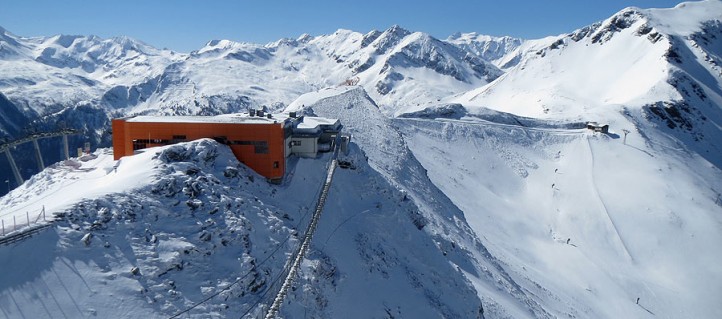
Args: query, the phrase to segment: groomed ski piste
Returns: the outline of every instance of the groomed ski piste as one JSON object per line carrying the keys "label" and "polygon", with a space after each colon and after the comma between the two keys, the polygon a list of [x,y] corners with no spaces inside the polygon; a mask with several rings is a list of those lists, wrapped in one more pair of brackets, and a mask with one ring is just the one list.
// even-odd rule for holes
{"label": "groomed ski piste", "polygon": [[[446,120],[404,119],[396,121],[406,137],[410,148],[429,172],[429,178],[463,211],[470,225],[494,255],[505,261],[516,279],[534,283],[528,289],[536,295],[551,298],[541,304],[577,309],[574,316],[610,318],[621,316],[644,318],[651,312],[657,317],[672,318],[717,315],[720,310],[712,301],[720,296],[716,286],[722,278],[715,265],[721,256],[715,244],[719,239],[720,206],[717,181],[696,175],[687,167],[692,162],[705,167],[705,161],[682,150],[672,151],[667,147],[646,143],[637,136],[628,136],[626,146],[621,139],[583,129],[565,131],[500,125],[484,122]],[[548,295],[555,291],[575,292],[561,296]],[[718,178],[719,170],[711,169],[709,173]]]}

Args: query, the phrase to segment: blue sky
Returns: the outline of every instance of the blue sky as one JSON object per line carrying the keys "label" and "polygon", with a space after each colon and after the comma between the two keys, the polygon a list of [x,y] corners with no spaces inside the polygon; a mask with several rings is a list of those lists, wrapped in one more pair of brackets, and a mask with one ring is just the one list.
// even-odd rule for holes
{"label": "blue sky", "polygon": [[474,32],[499,36],[506,35],[530,39],[570,32],[578,28],[606,18],[628,6],[647,8],[671,7],[683,1],[675,0],[511,0],[486,1],[426,0],[406,1],[384,0],[345,1],[311,0],[304,1],[182,0],[130,0],[116,1],[94,0],[19,0],[0,3],[0,26],[19,36],[46,36],[58,34],[96,35],[105,38],[123,35],[133,37],[156,47],[186,52],[201,48],[208,40],[223,39],[247,42],[266,43],[286,37],[295,38],[304,33],[314,35],[329,34],[340,28],[366,33],[372,29],[383,30],[396,23],[412,31],[422,31],[442,39],[455,32]]}

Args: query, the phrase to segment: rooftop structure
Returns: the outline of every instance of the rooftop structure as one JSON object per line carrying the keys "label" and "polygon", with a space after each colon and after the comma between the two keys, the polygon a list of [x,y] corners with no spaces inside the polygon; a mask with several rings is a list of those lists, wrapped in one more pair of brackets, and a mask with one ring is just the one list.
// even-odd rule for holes
{"label": "rooftop structure", "polygon": [[586,126],[587,126],[588,129],[593,131],[595,132],[608,133],[609,127],[609,125],[607,124],[600,124],[596,122],[587,122]]}
{"label": "rooftop structure", "polygon": [[304,157],[316,157],[318,153],[332,150],[336,135],[340,132],[342,127],[339,120],[316,117],[296,116],[295,112],[274,114],[251,110],[245,114],[231,114],[215,116],[140,116],[116,119],[112,120],[114,156],[116,160],[124,156],[132,155],[136,150],[157,146],[166,145],[203,138],[212,138],[221,143],[228,145],[237,158],[258,173],[272,180],[281,180],[285,173],[286,158],[292,155]]}

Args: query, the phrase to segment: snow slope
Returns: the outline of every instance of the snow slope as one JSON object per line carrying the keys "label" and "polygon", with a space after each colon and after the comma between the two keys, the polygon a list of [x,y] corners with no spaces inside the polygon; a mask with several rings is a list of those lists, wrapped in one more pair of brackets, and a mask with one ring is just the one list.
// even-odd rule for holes
{"label": "snow slope", "polygon": [[[427,101],[462,92],[489,82],[501,73],[497,68],[455,46],[419,32],[411,32],[395,26],[383,32],[374,31],[366,35],[346,30],[314,37],[303,35],[296,39],[284,39],[268,44],[239,43],[226,40],[214,40],[198,50],[187,54],[158,49],[126,37],[103,39],[93,36],[62,35],[28,38],[0,29],[0,94],[6,98],[0,118],[0,138],[17,139],[36,131],[53,131],[69,127],[81,130],[83,134],[70,140],[73,150],[88,141],[93,148],[110,146],[110,118],[142,114],[183,115],[212,115],[245,111],[250,108],[281,109],[301,94],[345,83],[361,83],[393,114],[398,108],[417,107]],[[14,153],[24,179],[37,172],[33,157],[21,151]],[[54,163],[62,158],[56,142],[43,141],[40,145],[46,155],[45,163]],[[9,180],[12,188],[17,186],[8,170],[0,171],[0,180]],[[7,166],[6,158],[0,158],[0,165]]]}
{"label": "snow slope", "polygon": [[[518,290],[507,290],[508,295],[495,293],[481,270],[466,273],[467,278],[474,284],[489,316],[610,318],[623,317],[717,317],[722,310],[717,303],[722,275],[716,266],[722,257],[715,245],[720,239],[720,195],[722,170],[707,158],[648,121],[638,121],[621,113],[607,115],[614,127],[628,129],[631,133],[625,139],[619,134],[596,134],[584,129],[584,122],[566,123],[562,121],[524,118],[487,110],[482,113],[469,113],[461,106],[433,107],[439,113],[418,113],[391,120],[380,115],[377,107],[361,88],[337,88],[306,94],[290,105],[287,110],[340,118],[361,148],[365,150],[371,165],[406,192],[415,202],[424,203],[431,197],[445,203],[441,207],[428,203],[428,211],[420,211],[430,223],[424,228],[448,236],[472,255],[471,269],[498,269],[497,278]],[[452,214],[451,218],[468,225],[452,236],[444,221],[445,211]],[[469,244],[469,238],[478,238],[478,244]],[[475,252],[474,247],[483,247],[484,253]],[[502,309],[491,315],[488,309]],[[431,184],[419,182],[428,178]]]}
{"label": "snow slope", "polygon": [[[459,120],[400,119],[395,121],[403,133],[411,150],[428,171],[431,179],[463,212],[471,227],[493,254],[499,258],[516,281],[542,299],[541,303],[551,314],[586,318],[653,317],[646,309],[663,318],[713,318],[721,315],[719,286],[722,274],[716,266],[722,258],[715,244],[721,241],[719,192],[722,172],[697,154],[670,148],[669,139],[653,145],[636,135],[630,135],[625,146],[620,139],[579,130],[566,130],[515,126],[467,118]],[[639,297],[641,308],[634,303]]]}
{"label": "snow slope", "polygon": [[482,113],[488,108],[527,117],[564,121],[595,121],[623,127],[630,122],[635,126],[644,126],[648,123],[674,137],[691,150],[698,153],[717,166],[721,167],[722,142],[718,137],[722,135],[722,73],[719,66],[722,49],[719,39],[722,34],[722,4],[718,1],[701,1],[681,4],[672,9],[648,9],[628,8],[604,21],[586,27],[558,39],[552,44],[521,60],[519,64],[497,80],[483,87],[450,97],[444,101],[463,104],[471,113]]}
{"label": "snow slope", "polygon": [[[0,58],[22,60],[42,72],[56,72],[45,81],[76,81],[80,89],[58,88],[71,104],[46,105],[45,121],[69,121],[103,136],[109,114],[149,113],[172,114],[215,114],[264,105],[268,108],[338,118],[353,136],[350,154],[342,158],[351,168],[338,170],[326,208],[301,275],[280,313],[282,317],[523,318],[722,318],[720,285],[722,193],[721,1],[699,1],[667,9],[625,9],[610,18],[566,35],[525,42],[496,61],[506,72],[478,59],[479,52],[398,27],[362,34],[345,30],[319,37],[303,36],[262,45],[217,40],[184,57],[170,57],[160,73],[106,92],[106,80],[86,76],[81,58],[59,66],[29,64],[24,57],[41,44],[65,52],[84,39],[22,39],[2,30]],[[284,263],[297,244],[329,158],[292,159],[286,183],[272,186],[234,160],[226,148],[207,140],[156,149],[120,161],[117,173],[107,151],[98,151],[96,160],[52,166],[0,200],[2,219],[45,208],[62,216],[53,228],[16,245],[0,247],[2,269],[11,269],[0,279],[0,317],[169,317],[211,297],[187,313],[191,317],[235,317],[259,314]],[[5,114],[30,121],[37,113],[9,94]],[[593,133],[583,128],[586,120],[610,124],[609,134]],[[14,87],[33,86],[10,73],[0,75]],[[93,87],[69,72],[97,82]]]}
{"label": "snow slope", "polygon": [[305,94],[285,110],[337,118],[343,122],[345,132],[352,134],[353,139],[365,153],[371,166],[405,194],[404,198],[408,198],[418,206],[418,212],[412,215],[417,225],[423,226],[423,230],[433,237],[438,248],[442,249],[454,267],[461,271],[472,284],[482,302],[485,318],[518,318],[533,317],[548,318],[553,316],[535,295],[524,289],[507,271],[503,261],[499,261],[485,246],[480,233],[475,233],[466,221],[465,213],[427,177],[427,167],[423,166],[406,144],[406,140],[363,89],[362,87],[320,90],[320,92]]}
{"label": "snow slope", "polygon": [[463,91],[488,82],[502,74],[496,67],[462,49],[419,32],[413,32],[394,26],[383,32],[374,31],[366,35],[346,30],[339,30],[333,34],[314,37],[303,35],[297,39],[284,39],[268,44],[239,43],[227,40],[212,40],[204,47],[189,54],[181,54],[166,50],[159,50],[127,37],[103,39],[93,36],[76,36],[60,35],[49,37],[27,38],[14,35],[3,29],[0,41],[0,71],[0,90],[14,102],[41,116],[81,103],[113,109],[122,109],[123,113],[154,112],[169,114],[196,114],[239,111],[249,107],[285,105],[301,94],[320,88],[338,84],[356,77],[384,104],[396,105],[401,97],[414,103]]}
{"label": "snow slope", "polygon": [[[718,1],[684,3],[672,9],[626,9],[610,18],[557,39],[554,43],[525,58],[496,81],[475,90],[445,99],[445,103],[407,114],[395,121],[415,156],[429,172],[429,177],[463,212],[471,227],[493,254],[499,258],[519,284],[536,294],[550,313],[596,318],[636,317],[713,318],[721,316],[719,287],[722,277],[717,266],[722,255],[715,245],[720,239],[722,145],[719,57],[721,53],[718,41],[722,4]],[[610,134],[594,134],[576,125],[590,120],[610,124]],[[522,115],[516,123],[507,119]]]}
{"label": "snow slope", "polygon": [[[0,138],[16,139],[24,136],[29,131],[52,131],[68,127],[80,129],[85,137],[70,140],[73,147],[89,142],[93,148],[110,146],[109,118],[141,114],[184,115],[212,115],[245,111],[250,108],[281,109],[300,95],[322,88],[347,83],[361,83],[390,114],[400,109],[413,108],[448,95],[463,92],[487,83],[500,75],[501,71],[488,62],[453,45],[420,32],[412,32],[396,26],[382,32],[373,31],[366,35],[348,30],[339,30],[333,34],[316,36],[303,35],[296,39],[284,39],[266,44],[239,43],[227,40],[212,40],[199,50],[186,54],[157,49],[127,37],[104,39],[93,36],[58,35],[50,37],[24,38],[0,28],[0,93],[8,99],[10,109],[18,109],[24,119],[11,124],[14,114],[0,114]],[[31,158],[17,158],[25,178],[36,172]],[[59,154],[49,145],[40,145],[48,154]],[[55,155],[44,160],[51,163],[60,159]],[[1,172],[0,178],[10,178]]]}
{"label": "snow slope", "polygon": [[494,37],[473,32],[471,33],[457,33],[448,37],[445,41],[457,45],[465,50],[474,54],[487,61],[491,62],[501,69],[504,69],[513,66],[509,64],[506,57],[513,52],[518,50],[525,45],[525,41],[521,39],[509,37]]}
{"label": "snow slope", "polygon": [[453,100],[469,107],[487,107],[524,116],[545,118],[560,117],[573,118],[589,114],[610,113],[605,110],[610,105],[623,105],[639,107],[661,101],[677,101],[688,98],[678,86],[678,81],[692,82],[711,99],[719,102],[720,75],[715,58],[719,55],[719,48],[713,45],[702,46],[700,37],[717,37],[722,6],[719,1],[702,1],[684,4],[672,9],[648,9],[628,8],[604,21],[579,30],[559,39],[549,46],[524,59],[500,79],[488,85],[466,93]]}
{"label": "snow slope", "polygon": [[[168,317],[184,310],[207,297],[213,297],[187,313],[193,316],[237,317],[246,312],[254,316],[260,311],[257,302],[268,305],[269,288],[276,280],[308,221],[323,180],[328,155],[317,159],[293,159],[288,178],[282,185],[272,185],[236,161],[229,149],[210,140],[201,140],[147,151],[114,164],[109,153],[100,149],[96,159],[85,162],[81,167],[55,164],[2,199],[2,212],[21,203],[45,203],[46,212],[60,216],[51,229],[18,244],[0,249],[4,274],[18,274],[0,279],[0,317],[89,317],[94,316],[120,318]],[[475,318],[481,316],[481,302],[470,283],[448,261],[444,247],[452,244],[429,236],[416,216],[417,206],[367,164],[361,151],[352,144],[351,153],[344,159],[354,162],[354,169],[338,170],[310,255],[303,263],[301,276],[280,312],[285,318],[299,316],[361,318],[386,316],[415,317]],[[92,190],[69,192],[70,188]]]}

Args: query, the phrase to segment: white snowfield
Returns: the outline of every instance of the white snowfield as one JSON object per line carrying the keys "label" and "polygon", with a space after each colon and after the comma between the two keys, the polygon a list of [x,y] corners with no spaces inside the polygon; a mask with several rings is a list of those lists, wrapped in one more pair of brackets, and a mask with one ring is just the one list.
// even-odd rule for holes
{"label": "white snowfield", "polygon": [[[52,228],[14,245],[0,249],[3,270],[14,277],[0,280],[0,317],[53,318],[57,317],[162,318],[186,311],[193,317],[237,317],[246,312],[254,317],[260,312],[259,301],[268,306],[274,293],[271,288],[300,239],[323,182],[329,155],[316,159],[293,159],[286,183],[275,186],[237,162],[228,148],[208,139],[160,148],[147,149],[144,153],[121,159],[116,172],[109,152],[103,149],[95,153],[99,157],[76,169],[60,164],[46,170],[3,199],[3,208],[14,206],[21,199],[31,202],[45,202],[48,213],[62,213]],[[431,313],[438,317],[459,318],[477,317],[482,306],[475,293],[436,246],[441,243],[420,230],[424,222],[414,202],[403,200],[404,194],[367,165],[361,151],[352,144],[351,154],[343,159],[354,163],[353,169],[338,169],[311,251],[302,266],[301,274],[280,313],[288,318],[301,316],[363,318],[392,312],[399,316],[423,317]],[[209,297],[209,301],[192,308],[198,302]]]}
{"label": "white snowfield", "polygon": [[722,277],[718,265],[722,256],[717,244],[722,238],[718,192],[722,174],[699,157],[661,147],[648,147],[636,136],[628,138],[626,146],[619,140],[582,131],[571,134],[491,126],[485,123],[443,122],[410,119],[398,121],[407,135],[410,148],[428,170],[431,180],[463,210],[470,225],[495,256],[506,262],[508,269],[541,298],[544,305],[562,313],[569,311],[579,317],[617,318],[624,317],[654,317],[635,304],[636,298],[640,298],[640,305],[657,315],[666,318],[715,317],[720,314],[719,287]]}
{"label": "white snowfield", "polygon": [[[711,26],[706,32],[716,37],[720,32],[719,27],[714,27],[722,18],[722,1],[706,1],[683,3],[672,9],[646,9],[628,8],[601,23],[579,30],[572,34],[558,38],[556,42],[543,49],[535,48],[535,54],[530,55],[498,80],[477,89],[450,98],[448,102],[462,103],[473,112],[474,108],[490,108],[523,116],[539,118],[563,118],[574,119],[582,117],[602,116],[615,112],[608,107],[619,105],[636,107],[660,101],[675,101],[687,98],[669,81],[683,73],[697,80],[718,106],[722,101],[720,89],[722,83],[717,62],[720,53],[692,34],[701,33],[707,25]],[[681,64],[670,63],[668,57],[673,53],[680,56]]]}
{"label": "white snowfield", "polygon": [[348,82],[359,82],[379,102],[390,107],[389,112],[398,107],[419,104],[475,88],[491,81],[502,73],[496,66],[447,42],[442,41],[420,32],[410,32],[396,25],[382,32],[374,30],[366,34],[341,29],[332,34],[316,36],[303,35],[296,39],[285,39],[266,44],[239,43],[227,40],[213,40],[198,50],[187,54],[157,49],[129,38],[100,39],[94,36],[64,36],[25,38],[0,28],[0,90],[28,117],[51,116],[73,111],[77,106],[93,106],[108,113],[119,112],[124,115],[209,115],[244,111],[248,108],[265,106],[274,110],[281,109],[303,93]]}
{"label": "white snowfield", "polygon": [[30,212],[36,216],[44,209],[48,220],[53,213],[61,212],[88,198],[94,198],[116,192],[119,188],[131,190],[147,183],[147,178],[153,175],[152,166],[147,165],[147,159],[141,156],[126,157],[118,161],[113,160],[112,150],[106,149],[87,157],[87,161],[76,158],[50,166],[44,171],[34,176],[20,187],[12,191],[10,195],[2,198],[1,203],[0,219],[4,220],[6,225],[15,216],[24,221],[26,212]]}
{"label": "white snowfield", "polygon": [[[408,170],[409,159],[399,161],[397,153],[407,144],[412,155],[427,170],[430,180],[461,210],[471,229],[526,294],[511,302],[488,287],[484,277],[472,272],[465,273],[477,290],[489,317],[568,316],[589,318],[654,317],[677,318],[718,316],[722,310],[718,303],[722,273],[717,266],[722,260],[722,252],[717,247],[722,237],[722,200],[718,191],[722,185],[722,172],[704,158],[679,145],[676,140],[652,127],[639,127],[625,139],[619,135],[594,133],[586,129],[537,127],[505,124],[468,116],[461,119],[398,118],[392,121],[406,141],[402,145],[386,142],[393,133],[375,128],[380,121],[369,115],[356,113],[364,91],[345,91],[340,95],[309,104],[307,99],[317,93],[300,97],[316,114],[340,118],[363,149],[368,149],[369,162],[411,194],[418,192],[418,185],[405,185],[408,173],[393,173]],[[620,114],[606,117],[617,127],[634,127]],[[538,302],[545,311],[535,311],[520,303],[525,297]],[[486,258],[478,255],[475,262],[483,263]],[[492,315],[490,309],[502,309]],[[391,146],[387,153],[383,145]]]}
{"label": "white snowfield", "polygon": [[[457,47],[439,53],[444,59],[430,61],[423,52],[436,50],[438,40],[397,27],[363,34],[339,29],[334,35],[284,40],[264,46],[216,40],[163,71],[165,83],[187,83],[187,93],[160,90],[130,109],[165,114],[153,105],[174,105],[199,92],[233,96],[255,92],[254,98],[289,100],[273,107],[289,112],[339,119],[352,138],[349,154],[340,158],[346,169],[337,169],[320,222],[299,277],[278,314],[288,318],[722,318],[722,108],[722,1],[711,0],[683,3],[672,9],[625,9],[606,20],[569,34],[518,43],[506,38],[509,51],[483,74],[476,72],[487,63],[460,62]],[[272,185],[237,161],[227,147],[206,139],[149,150],[114,162],[110,149],[100,149],[88,157],[50,166],[0,200],[0,218],[6,223],[34,218],[44,208],[47,216],[59,216],[53,226],[23,241],[0,247],[0,318],[235,318],[256,318],[270,302],[285,263],[300,241],[324,179],[329,154],[313,159],[290,158],[287,175],[282,185]],[[448,40],[479,56],[494,56],[487,38],[467,33]],[[609,124],[608,134],[586,129],[587,121]],[[351,77],[357,85],[337,86]],[[217,72],[232,80],[216,80]]]}

